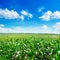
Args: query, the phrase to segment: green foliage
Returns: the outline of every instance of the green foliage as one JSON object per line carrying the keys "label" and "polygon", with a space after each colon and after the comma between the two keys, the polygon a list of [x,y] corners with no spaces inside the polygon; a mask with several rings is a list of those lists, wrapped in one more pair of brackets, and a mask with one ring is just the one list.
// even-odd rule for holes
{"label": "green foliage", "polygon": [[56,35],[44,34],[0,34],[0,60],[60,60],[60,35]]}

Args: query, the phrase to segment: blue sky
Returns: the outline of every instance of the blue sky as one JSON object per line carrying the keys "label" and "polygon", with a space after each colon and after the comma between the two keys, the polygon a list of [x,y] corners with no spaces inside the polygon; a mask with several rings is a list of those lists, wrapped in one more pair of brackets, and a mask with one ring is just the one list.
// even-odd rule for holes
{"label": "blue sky", "polygon": [[0,33],[58,33],[59,35],[60,31],[60,0],[0,0]]}

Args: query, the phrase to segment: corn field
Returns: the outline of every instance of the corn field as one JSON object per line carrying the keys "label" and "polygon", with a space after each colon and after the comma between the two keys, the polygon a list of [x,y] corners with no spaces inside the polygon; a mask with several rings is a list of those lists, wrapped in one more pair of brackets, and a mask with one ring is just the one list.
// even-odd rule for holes
{"label": "corn field", "polygon": [[0,34],[0,60],[60,60],[60,35],[50,34]]}

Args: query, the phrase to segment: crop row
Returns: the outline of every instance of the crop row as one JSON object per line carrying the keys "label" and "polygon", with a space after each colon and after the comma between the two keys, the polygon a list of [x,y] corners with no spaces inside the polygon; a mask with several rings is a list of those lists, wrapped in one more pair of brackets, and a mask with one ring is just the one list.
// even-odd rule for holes
{"label": "crop row", "polygon": [[36,38],[32,37],[27,39],[26,38],[24,39],[18,39],[14,40],[12,39],[4,41],[0,41],[0,60],[59,60],[60,58],[60,40],[59,39],[53,40],[55,39],[49,39],[51,38],[47,39],[39,38],[34,37]]}

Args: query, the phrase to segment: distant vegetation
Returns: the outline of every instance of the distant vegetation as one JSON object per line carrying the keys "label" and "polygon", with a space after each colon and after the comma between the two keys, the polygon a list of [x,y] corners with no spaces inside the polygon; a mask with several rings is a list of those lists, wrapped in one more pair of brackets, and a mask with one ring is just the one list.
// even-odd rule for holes
{"label": "distant vegetation", "polygon": [[0,34],[0,60],[60,60],[60,35],[52,34]]}

